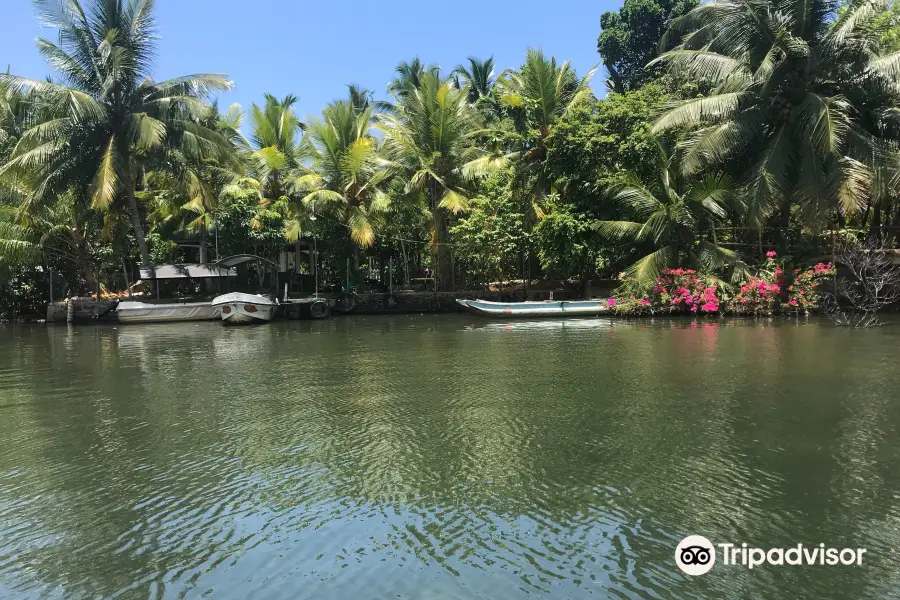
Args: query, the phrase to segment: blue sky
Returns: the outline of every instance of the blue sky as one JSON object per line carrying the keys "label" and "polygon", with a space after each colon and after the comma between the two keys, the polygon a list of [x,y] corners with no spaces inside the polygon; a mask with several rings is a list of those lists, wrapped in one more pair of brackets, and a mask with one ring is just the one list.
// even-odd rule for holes
{"label": "blue sky", "polygon": [[[554,0],[461,0],[437,3],[401,0],[388,3],[357,0],[318,2],[303,0],[157,0],[157,16],[160,37],[154,77],[160,79],[196,72],[225,72],[235,83],[235,89],[220,98],[224,106],[236,102],[246,107],[253,102],[260,103],[266,91],[280,97],[291,92],[298,97],[297,112],[304,117],[318,115],[325,103],[346,96],[346,83],[356,83],[373,90],[381,97],[397,63],[415,56],[449,70],[470,56],[494,56],[498,71],[520,65],[528,46],[540,47],[560,60],[569,60],[582,75],[601,59],[595,50],[601,12],[619,8],[620,1]],[[40,28],[30,0],[2,0],[4,20],[0,28],[0,61],[4,70],[8,63],[15,74],[43,78],[50,72],[33,46],[38,35],[55,41],[54,31]],[[592,84],[598,95],[604,92],[604,73],[599,70]]]}

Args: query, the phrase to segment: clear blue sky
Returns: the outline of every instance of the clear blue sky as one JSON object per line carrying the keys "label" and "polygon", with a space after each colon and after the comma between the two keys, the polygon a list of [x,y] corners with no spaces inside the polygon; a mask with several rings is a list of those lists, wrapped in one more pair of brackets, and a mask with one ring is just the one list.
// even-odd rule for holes
{"label": "clear blue sky", "polygon": [[[448,71],[471,55],[485,58],[493,54],[498,72],[522,63],[527,46],[541,47],[560,61],[569,59],[581,75],[600,60],[596,50],[600,13],[620,7],[617,0],[539,0],[464,0],[436,3],[401,0],[389,3],[366,0],[321,1],[299,0],[157,0],[158,54],[153,74],[156,80],[195,72],[224,72],[235,82],[235,90],[220,97],[223,107],[235,102],[247,107],[268,92],[280,96],[293,92],[298,98],[297,111],[303,117],[317,115],[328,101],[345,96],[347,83],[356,83],[376,91],[376,97],[381,97],[397,63],[418,56],[425,62],[438,64]],[[43,78],[50,72],[35,49],[34,38],[41,36],[56,41],[55,31],[40,28],[30,0],[1,0],[3,20],[0,26],[0,61],[4,70],[8,63],[15,74]],[[603,68],[599,70],[592,84],[599,96],[605,91]]]}

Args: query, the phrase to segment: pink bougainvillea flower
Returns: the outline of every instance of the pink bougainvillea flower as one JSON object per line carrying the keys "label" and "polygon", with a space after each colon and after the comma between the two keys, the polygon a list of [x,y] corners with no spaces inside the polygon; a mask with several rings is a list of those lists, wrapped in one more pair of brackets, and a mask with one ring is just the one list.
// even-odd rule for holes
{"label": "pink bougainvillea flower", "polygon": [[779,268],[780,269],[776,269],[775,272],[776,275],[779,275],[783,274],[783,270]]}
{"label": "pink bougainvillea flower", "polygon": [[641,300],[641,304],[646,306],[650,304],[650,302],[647,298]]}
{"label": "pink bougainvillea flower", "polygon": [[743,297],[741,300],[742,303],[746,303],[750,301],[751,300],[747,297]]}
{"label": "pink bougainvillea flower", "polygon": [[771,259],[776,257],[776,252],[771,250],[766,253],[767,258]]}
{"label": "pink bougainvillea flower", "polygon": [[696,312],[698,311],[698,307],[695,305],[691,308],[691,312],[697,313]]}
{"label": "pink bougainvillea flower", "polygon": [[617,302],[615,298],[609,298],[607,301],[607,305],[610,307],[615,307]]}
{"label": "pink bougainvillea flower", "polygon": [[791,300],[790,300],[788,304],[791,306],[796,306],[797,304],[797,300],[793,299]]}

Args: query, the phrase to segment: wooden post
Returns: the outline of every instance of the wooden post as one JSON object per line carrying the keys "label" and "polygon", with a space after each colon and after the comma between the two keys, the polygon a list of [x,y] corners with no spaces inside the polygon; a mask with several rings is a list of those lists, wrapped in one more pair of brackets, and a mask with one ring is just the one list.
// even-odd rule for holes
{"label": "wooden post", "polygon": [[75,306],[75,298],[68,298],[66,302],[67,309],[67,313],[66,320],[67,324],[70,324],[74,322]]}
{"label": "wooden post", "polygon": [[53,288],[53,271],[52,267],[49,267],[49,292],[50,304],[52,305],[54,301]]}
{"label": "wooden post", "polygon": [[392,257],[393,256],[389,257],[389,293],[392,294]]}

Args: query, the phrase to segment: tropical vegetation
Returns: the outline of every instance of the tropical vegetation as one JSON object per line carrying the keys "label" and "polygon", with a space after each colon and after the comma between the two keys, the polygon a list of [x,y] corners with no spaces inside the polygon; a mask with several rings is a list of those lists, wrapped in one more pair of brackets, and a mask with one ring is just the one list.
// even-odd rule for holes
{"label": "tropical vegetation", "polygon": [[[602,14],[597,47],[607,86],[536,48],[528,50],[521,66],[500,70],[492,57],[469,57],[450,71],[416,57],[399,63],[384,94],[352,85],[314,118],[297,115],[297,96],[266,96],[248,108],[218,106],[233,83],[224,74],[202,73],[158,81],[152,77],[157,48],[154,0],[33,0],[41,23],[57,31],[56,41],[36,40],[50,70],[45,80],[0,73],[0,314],[22,312],[23,299],[123,289],[138,266],[169,261],[212,261],[228,253],[276,254],[296,244],[316,246],[324,285],[340,282],[364,285],[367,277],[408,285],[417,278],[438,290],[525,285],[546,278],[580,283],[607,279],[621,284],[613,299],[617,311],[639,314],[665,310],[747,314],[815,308],[815,284],[832,271],[835,247],[848,239],[893,246],[900,223],[900,9],[888,0],[839,2],[831,0],[626,0],[620,10]],[[779,275],[766,252],[777,252]]]}

